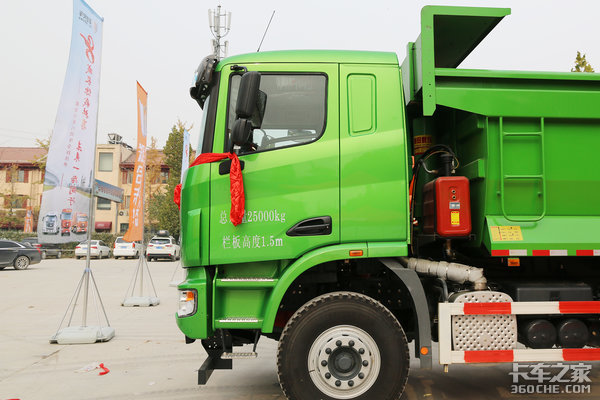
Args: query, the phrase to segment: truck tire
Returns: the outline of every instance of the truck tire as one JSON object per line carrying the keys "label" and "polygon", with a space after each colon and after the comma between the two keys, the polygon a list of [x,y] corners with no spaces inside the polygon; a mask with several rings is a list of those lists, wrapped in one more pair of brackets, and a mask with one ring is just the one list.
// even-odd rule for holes
{"label": "truck tire", "polygon": [[280,385],[287,398],[293,400],[370,399],[385,400],[400,399],[407,381],[410,359],[406,336],[396,317],[379,302],[367,296],[351,292],[333,292],[316,297],[301,307],[288,321],[279,340],[277,357],[278,375]]}
{"label": "truck tire", "polygon": [[21,255],[16,258],[13,263],[14,269],[19,270],[23,270],[27,269],[30,264],[30,260],[27,256]]}

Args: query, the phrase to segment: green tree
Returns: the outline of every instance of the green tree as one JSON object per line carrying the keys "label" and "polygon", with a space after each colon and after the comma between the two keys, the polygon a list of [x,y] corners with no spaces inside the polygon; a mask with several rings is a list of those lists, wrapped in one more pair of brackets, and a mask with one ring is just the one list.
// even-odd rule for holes
{"label": "green tree", "polygon": [[577,53],[575,61],[575,67],[571,69],[571,72],[595,72],[592,66],[587,62],[586,58],[586,54],[581,55],[581,51],[577,51]]}
{"label": "green tree", "polygon": [[169,168],[169,175],[166,187],[164,192],[155,193],[149,200],[149,219],[153,221],[157,221],[159,229],[167,229],[174,237],[179,237],[180,231],[180,226],[179,211],[176,205],[173,201],[173,192],[176,186],[180,181],[182,163],[181,162],[183,146],[183,136],[184,130],[189,129],[182,121],[178,120],[172,128],[163,150],[165,163]]}
{"label": "green tree", "polygon": [[46,154],[44,154],[38,157],[35,157],[32,161],[32,163],[36,165],[41,171],[44,171],[46,167],[47,155],[51,138],[51,135],[49,138],[43,139],[35,138],[35,142],[38,148],[44,149],[46,150]]}

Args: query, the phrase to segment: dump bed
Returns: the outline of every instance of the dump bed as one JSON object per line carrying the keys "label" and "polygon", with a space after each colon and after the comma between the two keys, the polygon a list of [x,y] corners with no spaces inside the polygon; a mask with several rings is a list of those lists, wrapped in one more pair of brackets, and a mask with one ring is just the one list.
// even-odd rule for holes
{"label": "dump bed", "polygon": [[600,172],[598,150],[600,146],[600,74],[472,70],[456,68],[501,19],[510,13],[510,9],[431,6],[424,8],[421,15],[422,31],[418,39],[408,45],[407,56],[402,65],[405,100],[411,111],[408,119],[430,119],[430,123],[417,126],[430,126],[434,142],[447,144],[455,149],[461,164],[457,172],[470,178],[473,228],[476,240],[470,243],[477,249],[481,245],[494,256],[551,255],[600,255]]}

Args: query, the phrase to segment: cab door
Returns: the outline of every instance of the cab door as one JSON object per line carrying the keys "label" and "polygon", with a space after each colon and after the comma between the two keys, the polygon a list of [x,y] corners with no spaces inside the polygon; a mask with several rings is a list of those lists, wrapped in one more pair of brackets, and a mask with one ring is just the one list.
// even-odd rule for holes
{"label": "cab door", "polygon": [[[236,227],[230,222],[230,201],[229,161],[211,164],[210,213],[210,263],[214,265],[272,260],[293,259],[315,248],[339,243],[340,222],[339,215],[339,169],[338,70],[337,64],[303,64],[255,64],[243,66],[261,73],[260,89],[267,97],[264,118],[260,129],[253,130],[253,149],[235,149],[241,160],[245,194],[245,215],[242,223]],[[225,152],[229,150],[229,135],[235,119],[234,113],[241,73],[225,65],[222,70],[219,98],[219,104],[213,152]]]}

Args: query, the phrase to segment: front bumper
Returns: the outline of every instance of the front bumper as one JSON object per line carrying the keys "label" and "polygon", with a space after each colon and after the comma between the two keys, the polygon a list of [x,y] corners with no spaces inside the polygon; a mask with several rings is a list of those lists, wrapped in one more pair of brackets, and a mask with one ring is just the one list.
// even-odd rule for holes
{"label": "front bumper", "polygon": [[179,328],[187,337],[194,339],[205,339],[214,335],[211,312],[212,285],[209,281],[210,277],[203,266],[202,267],[186,268],[187,274],[187,279],[178,286],[179,290],[192,289],[196,290],[197,294],[196,300],[197,302],[195,314],[183,317],[179,317],[175,312],[176,321]]}

